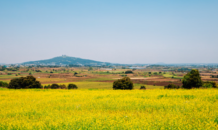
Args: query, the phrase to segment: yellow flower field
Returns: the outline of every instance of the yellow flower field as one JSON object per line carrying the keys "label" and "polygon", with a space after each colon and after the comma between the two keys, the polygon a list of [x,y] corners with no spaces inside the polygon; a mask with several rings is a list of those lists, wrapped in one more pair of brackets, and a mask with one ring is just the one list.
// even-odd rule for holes
{"label": "yellow flower field", "polygon": [[162,89],[144,90],[89,90],[85,89],[79,90],[39,90],[35,89],[31,90],[16,90],[0,89],[0,130],[9,129],[74,129],[126,129],[189,129],[218,129],[218,89],[204,89],[182,90],[166,90]]}

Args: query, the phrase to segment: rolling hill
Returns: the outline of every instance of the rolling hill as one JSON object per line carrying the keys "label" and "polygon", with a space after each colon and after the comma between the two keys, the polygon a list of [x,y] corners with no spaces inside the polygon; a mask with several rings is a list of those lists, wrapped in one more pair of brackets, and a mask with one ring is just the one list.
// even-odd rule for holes
{"label": "rolling hill", "polygon": [[66,55],[62,55],[62,56],[55,57],[51,59],[41,60],[36,61],[32,61],[21,63],[27,65],[33,64],[36,65],[83,65],[81,66],[86,65],[109,65],[112,63],[104,62],[96,61],[92,60],[79,58],[67,56]]}

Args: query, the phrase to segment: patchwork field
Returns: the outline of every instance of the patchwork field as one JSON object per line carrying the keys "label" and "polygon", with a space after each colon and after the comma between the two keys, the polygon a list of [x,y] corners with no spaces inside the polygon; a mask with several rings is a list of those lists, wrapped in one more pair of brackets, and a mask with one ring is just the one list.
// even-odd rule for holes
{"label": "patchwork field", "polygon": [[204,89],[182,90],[166,90],[162,89],[142,90],[101,90],[86,89],[76,90],[54,90],[48,89],[44,90],[40,89],[32,89],[34,90],[26,89],[20,90],[0,89],[0,107],[1,105],[0,114],[0,129],[47,129],[113,129],[181,129],[218,129],[218,89]]}

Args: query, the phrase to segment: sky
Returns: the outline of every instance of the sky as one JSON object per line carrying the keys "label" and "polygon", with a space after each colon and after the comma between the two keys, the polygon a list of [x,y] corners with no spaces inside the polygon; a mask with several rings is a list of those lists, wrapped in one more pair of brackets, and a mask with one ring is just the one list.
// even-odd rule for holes
{"label": "sky", "polygon": [[0,63],[21,63],[27,61],[31,61],[47,59],[63,55],[106,62],[117,63],[125,63],[130,64],[139,63],[143,64],[150,63],[218,63],[218,57],[217,53],[218,49],[218,0],[45,0],[0,0]]}

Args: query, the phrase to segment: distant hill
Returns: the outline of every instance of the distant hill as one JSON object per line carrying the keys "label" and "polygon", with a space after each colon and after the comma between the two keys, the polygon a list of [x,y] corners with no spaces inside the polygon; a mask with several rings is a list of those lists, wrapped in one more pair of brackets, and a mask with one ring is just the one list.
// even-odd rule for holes
{"label": "distant hill", "polygon": [[108,65],[112,63],[104,62],[96,61],[92,60],[79,58],[67,56],[66,55],[62,55],[62,56],[52,58],[52,59],[43,60],[33,61],[25,62],[21,64],[25,64],[28,65],[26,64],[42,65],[70,65],[68,64],[75,65],[83,65],[81,66],[86,65]]}

